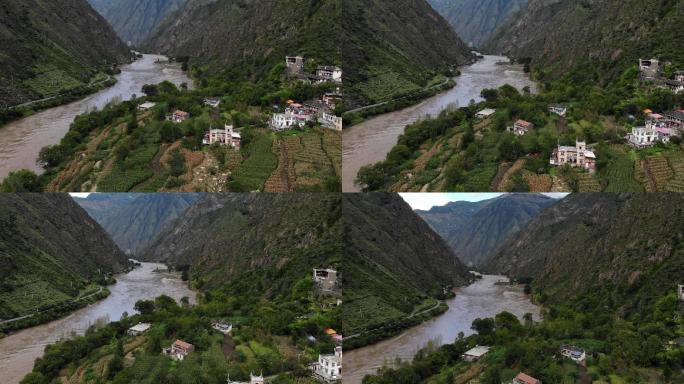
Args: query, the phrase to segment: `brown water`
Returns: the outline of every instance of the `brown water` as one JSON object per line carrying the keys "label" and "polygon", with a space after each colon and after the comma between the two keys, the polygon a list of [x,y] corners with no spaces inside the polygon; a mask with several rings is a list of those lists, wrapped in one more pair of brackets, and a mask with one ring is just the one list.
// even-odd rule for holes
{"label": "brown water", "polygon": [[113,100],[125,101],[131,99],[133,95],[142,95],[142,86],[146,84],[156,84],[166,80],[178,85],[185,83],[192,88],[192,82],[180,68],[178,64],[160,63],[154,63],[158,59],[167,60],[162,56],[144,54],[143,58],[121,68],[122,72],[116,76],[118,82],[113,86],[74,102],[42,111],[23,119],[12,122],[0,128],[0,180],[4,179],[10,172],[22,169],[28,169],[40,174],[44,170],[35,162],[41,149],[46,146],[56,144],[64,137],[76,116],[95,109],[100,109]]}
{"label": "brown water", "polygon": [[95,322],[119,320],[124,312],[131,314],[135,313],[134,306],[135,302],[142,299],[152,299],[164,294],[178,300],[185,296],[189,297],[191,303],[195,303],[196,295],[180,278],[178,274],[153,272],[158,267],[163,267],[163,264],[147,263],[142,263],[142,267],[137,268],[129,273],[117,276],[117,283],[109,288],[111,292],[110,296],[99,302],[75,312],[64,318],[45,324],[20,331],[0,340],[0,381],[4,384],[16,384],[33,369],[35,359],[42,356],[45,347],[63,338],[69,337],[74,334],[82,335]]}
{"label": "brown water", "polygon": [[361,167],[383,161],[388,153],[397,142],[399,136],[403,133],[406,126],[428,116],[436,116],[442,111],[450,107],[463,107],[468,105],[472,99],[477,102],[484,100],[480,97],[480,92],[484,89],[499,88],[507,83],[521,90],[528,85],[534,93],[537,87],[523,71],[523,67],[519,65],[497,65],[497,62],[504,62],[509,60],[505,57],[497,56],[485,56],[485,58],[469,66],[461,68],[462,74],[454,80],[458,83],[450,90],[430,98],[416,105],[400,110],[378,116],[345,130],[343,134],[343,192],[356,192],[360,190],[353,184]]}
{"label": "brown water", "polygon": [[539,307],[531,303],[528,296],[523,294],[521,290],[505,285],[495,285],[499,281],[509,281],[503,276],[484,275],[482,279],[477,281],[469,286],[458,290],[455,298],[448,301],[449,310],[439,317],[407,330],[398,336],[367,347],[345,352],[344,359],[344,384],[360,384],[364,376],[376,373],[379,368],[386,364],[390,366],[394,361],[398,357],[405,361],[411,360],[417,351],[426,346],[428,342],[433,341],[438,345],[453,342],[461,331],[467,336],[474,333],[470,328],[473,321],[477,318],[492,317],[503,311],[508,311],[521,318],[526,313],[532,313],[535,319],[539,320]]}

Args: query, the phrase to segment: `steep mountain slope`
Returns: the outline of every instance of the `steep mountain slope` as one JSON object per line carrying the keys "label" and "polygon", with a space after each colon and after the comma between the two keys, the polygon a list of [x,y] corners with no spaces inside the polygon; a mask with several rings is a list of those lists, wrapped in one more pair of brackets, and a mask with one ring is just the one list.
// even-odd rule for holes
{"label": "steep mountain slope", "polygon": [[156,194],[91,194],[86,199],[78,198],[74,200],[87,211],[107,232],[120,248],[125,252],[136,254],[145,247],[172,222],[183,215],[187,209],[203,196],[199,194],[154,193]]}
{"label": "steep mountain slope", "polygon": [[523,227],[533,218],[542,211],[559,200],[540,194],[508,194],[497,198],[474,203],[468,202],[458,202],[450,203],[443,207],[435,207],[429,211],[415,211],[418,215],[430,225],[447,243],[465,265],[477,267],[482,266],[509,237]]}
{"label": "steep mountain slope", "polygon": [[212,72],[229,70],[233,73],[260,75],[274,64],[283,63],[286,55],[300,55],[316,60],[321,64],[340,64],[339,51],[340,25],[339,21],[340,9],[339,0],[324,1],[316,0],[234,0],[208,1],[191,1],[178,13],[161,24],[144,45],[147,50],[166,53],[176,57],[189,56],[192,64],[204,66]]}
{"label": "steep mountain slope", "polygon": [[14,105],[31,100],[51,96],[63,91],[88,84],[97,71],[111,67],[112,64],[126,61],[129,57],[128,49],[104,19],[84,0],[47,1],[43,0],[4,0],[0,6],[0,107]]}
{"label": "steep mountain slope", "polygon": [[559,302],[590,293],[605,297],[603,305],[610,306],[614,303],[620,303],[624,311],[665,294],[681,281],[684,271],[684,197],[680,194],[636,194],[589,193],[571,195],[543,212],[509,240],[487,266],[488,270],[517,277],[534,277],[534,286],[553,302]]}
{"label": "steep mountain slope", "polygon": [[343,0],[342,23],[343,27],[342,52],[345,73],[348,87],[347,102],[350,106],[370,104],[392,98],[404,93],[423,88],[440,71],[449,67],[466,63],[472,59],[470,50],[457,36],[446,21],[424,0]]}
{"label": "steep mountain slope", "polygon": [[582,1],[560,0],[530,0],[526,9],[508,21],[485,46],[488,51],[505,53],[518,57],[533,57],[533,66],[543,68],[555,75],[562,74],[564,70],[571,69],[590,63],[597,66],[587,74],[602,78],[611,78],[622,72],[625,68],[636,64],[639,58],[650,58],[654,56],[677,63],[684,62],[684,42],[681,38],[681,26],[684,21],[684,2],[667,0],[604,0]]}
{"label": "steep mountain slope", "polygon": [[161,261],[177,266],[190,265],[192,277],[196,286],[203,288],[215,288],[228,285],[247,293],[274,295],[279,292],[287,292],[294,282],[312,274],[311,265],[326,267],[339,263],[341,255],[341,202],[338,194],[298,194],[209,194],[173,223],[139,256],[143,260]]}
{"label": "steep mountain slope", "polygon": [[144,41],[166,17],[182,8],[188,0],[88,0],[93,7],[108,20],[115,30],[123,40],[132,44],[137,45]]}
{"label": "steep mountain slope", "polygon": [[430,303],[425,309],[433,307],[431,299],[442,296],[445,287],[462,285],[469,281],[469,272],[438,235],[412,211],[409,205],[397,194],[374,193],[370,194],[345,194],[343,214],[344,226],[343,293],[344,297],[343,322],[348,334],[376,328],[389,322],[400,322],[426,302]]}
{"label": "steep mountain slope", "polygon": [[75,297],[91,282],[101,279],[105,273],[121,272],[127,268],[128,262],[126,257],[97,223],[66,194],[0,194],[0,299],[0,318],[6,319],[25,314],[29,310],[69,300]]}
{"label": "steep mountain slope", "polygon": [[487,42],[494,32],[513,14],[523,9],[529,0],[428,0],[433,7],[449,22],[459,36],[467,43],[478,47]]}

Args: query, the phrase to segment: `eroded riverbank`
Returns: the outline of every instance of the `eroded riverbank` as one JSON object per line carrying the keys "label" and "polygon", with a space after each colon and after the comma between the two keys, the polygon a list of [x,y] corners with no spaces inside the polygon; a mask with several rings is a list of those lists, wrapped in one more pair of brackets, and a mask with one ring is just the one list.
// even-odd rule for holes
{"label": "eroded riverbank", "polygon": [[374,117],[348,129],[343,132],[343,192],[359,192],[354,182],[361,167],[382,161],[397,142],[399,136],[403,133],[406,126],[428,116],[436,116],[442,111],[450,107],[460,107],[467,106],[471,100],[477,102],[482,101],[480,94],[483,89],[498,88],[508,83],[520,90],[528,86],[534,93],[536,89],[535,83],[524,73],[522,65],[497,64],[508,61],[507,57],[487,55],[481,60],[471,65],[461,68],[461,75],[455,79],[457,85],[448,91],[441,93],[413,106],[393,112]]}
{"label": "eroded riverbank", "polygon": [[[0,180],[4,179],[10,172],[22,169],[28,169],[41,174],[43,169],[36,163],[40,150],[45,146],[57,144],[68,131],[76,116],[95,109],[100,109],[112,101],[122,101],[131,99],[135,95],[142,95],[142,85],[149,84],[155,84],[165,81],[169,81],[177,85],[185,83],[192,87],[192,80],[180,69],[180,65],[167,63],[165,57],[156,55],[146,55],[131,64],[123,66],[120,74],[116,76],[118,82],[113,86],[88,96],[80,100],[64,105],[44,110],[25,118],[10,123],[0,128]],[[157,63],[158,59],[163,62]]]}
{"label": "eroded riverbank", "polygon": [[411,360],[417,351],[432,341],[439,345],[452,342],[462,331],[466,336],[474,333],[470,328],[473,320],[479,318],[492,317],[503,311],[511,312],[520,318],[527,313],[532,313],[535,319],[539,319],[540,308],[531,303],[529,297],[523,293],[520,288],[496,283],[502,281],[509,281],[505,276],[485,275],[479,280],[469,286],[459,289],[453,299],[448,300],[449,310],[442,315],[422,324],[407,330],[398,336],[369,346],[354,350],[345,353],[344,358],[345,369],[344,384],[360,384],[364,376],[374,373],[384,365],[391,364],[397,357],[405,361]]}
{"label": "eroded riverbank", "polygon": [[41,356],[46,346],[73,334],[82,335],[90,326],[99,321],[109,322],[119,320],[125,312],[133,315],[135,302],[139,300],[156,298],[161,295],[167,295],[177,300],[187,296],[193,304],[196,299],[196,293],[188,288],[186,283],[181,280],[179,274],[163,273],[154,272],[155,269],[164,265],[152,263],[142,263],[142,266],[128,273],[116,277],[117,283],[109,288],[111,293],[108,297],[97,303],[77,311],[64,318],[14,333],[0,340],[0,369],[3,384],[18,384],[26,374],[31,372],[35,359]]}

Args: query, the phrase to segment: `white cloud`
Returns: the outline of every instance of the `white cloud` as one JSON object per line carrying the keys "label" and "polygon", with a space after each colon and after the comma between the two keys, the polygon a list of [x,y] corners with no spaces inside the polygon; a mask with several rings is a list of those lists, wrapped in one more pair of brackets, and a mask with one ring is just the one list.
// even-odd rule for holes
{"label": "white cloud", "polygon": [[86,198],[92,193],[70,193],[70,196],[73,198]]}
{"label": "white cloud", "polygon": [[[428,210],[435,206],[443,206],[450,202],[461,201],[475,202],[495,198],[504,194],[505,193],[400,193],[400,195],[413,209]],[[568,193],[545,193],[547,196],[559,199],[564,198]]]}

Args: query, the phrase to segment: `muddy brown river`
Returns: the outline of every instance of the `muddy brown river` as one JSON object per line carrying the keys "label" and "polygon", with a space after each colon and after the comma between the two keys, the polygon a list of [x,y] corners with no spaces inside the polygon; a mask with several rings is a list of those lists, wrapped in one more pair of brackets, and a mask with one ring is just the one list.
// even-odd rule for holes
{"label": "muddy brown river", "polygon": [[424,347],[431,341],[439,345],[453,342],[458,336],[459,332],[463,332],[467,336],[474,333],[470,328],[473,321],[477,318],[492,317],[503,311],[508,311],[521,318],[527,313],[532,313],[535,320],[539,320],[540,312],[539,307],[530,302],[529,296],[525,295],[519,287],[513,287],[506,285],[496,285],[500,281],[509,281],[505,276],[484,275],[482,279],[466,287],[458,289],[456,297],[448,301],[449,308],[447,312],[440,316],[410,329],[395,337],[366,347],[346,352],[344,356],[344,384],[360,384],[364,376],[375,373],[384,365],[391,366],[397,357],[405,361],[411,360],[418,350]]}
{"label": "muddy brown river", "polygon": [[64,318],[14,333],[0,340],[0,381],[4,384],[18,384],[24,376],[32,371],[35,359],[41,356],[46,346],[74,334],[82,335],[95,322],[104,321],[108,322],[119,320],[124,312],[131,314],[136,313],[134,306],[135,302],[142,299],[152,299],[162,295],[167,295],[179,301],[182,297],[188,296],[191,303],[195,303],[196,295],[180,278],[178,274],[153,272],[157,267],[165,267],[161,264],[143,262],[141,266],[128,273],[116,276],[117,283],[109,288],[111,293],[107,298],[87,307],[77,311]]}
{"label": "muddy brown river", "polygon": [[537,85],[523,71],[522,65],[498,65],[497,62],[508,62],[506,57],[488,55],[474,64],[461,68],[462,75],[456,78],[456,86],[450,90],[429,98],[418,104],[404,109],[374,117],[360,124],[347,129],[343,133],[343,192],[358,192],[359,188],[355,186],[354,182],[361,167],[382,161],[397,142],[398,138],[403,132],[406,126],[428,116],[436,116],[443,110],[449,107],[460,107],[467,106],[471,100],[478,102],[483,100],[480,96],[481,91],[485,89],[498,88],[504,85],[509,84],[521,90],[528,85],[534,93]]}
{"label": "muddy brown river", "polygon": [[[144,55],[143,58],[121,68],[122,72],[116,76],[118,82],[113,86],[74,102],[42,111],[23,119],[12,122],[0,128],[0,180],[4,179],[10,172],[22,169],[28,169],[40,174],[44,170],[36,163],[40,150],[45,146],[57,144],[68,131],[76,116],[95,109],[100,109],[113,100],[130,100],[133,95],[142,95],[142,86],[146,84],[155,84],[165,81],[169,81],[177,85],[185,83],[192,88],[192,82],[180,68],[178,64],[169,64],[164,56],[152,55]],[[155,62],[162,59],[162,63]]]}

